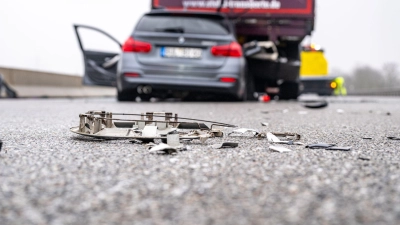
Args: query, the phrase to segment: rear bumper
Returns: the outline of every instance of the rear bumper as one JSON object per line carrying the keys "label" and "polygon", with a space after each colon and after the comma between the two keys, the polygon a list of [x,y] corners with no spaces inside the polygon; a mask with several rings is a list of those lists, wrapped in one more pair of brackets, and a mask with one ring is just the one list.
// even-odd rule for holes
{"label": "rear bumper", "polygon": [[121,73],[118,80],[118,87],[119,91],[128,91],[137,92],[138,87],[143,86],[150,86],[154,94],[160,93],[165,94],[176,92],[190,92],[203,93],[226,94],[241,97],[245,91],[241,87],[241,83],[238,79],[236,83],[225,83],[217,81],[203,80],[199,79],[163,78],[159,77],[147,78],[140,77],[136,78],[124,77]]}

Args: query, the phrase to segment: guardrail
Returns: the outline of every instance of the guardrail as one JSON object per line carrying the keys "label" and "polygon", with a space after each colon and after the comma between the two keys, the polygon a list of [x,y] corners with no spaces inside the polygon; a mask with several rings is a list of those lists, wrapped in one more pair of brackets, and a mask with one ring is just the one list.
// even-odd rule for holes
{"label": "guardrail", "polygon": [[6,82],[2,74],[0,72],[0,99],[3,96],[2,91],[4,88],[5,92],[5,96],[11,98],[17,98],[17,94]]}
{"label": "guardrail", "polygon": [[400,87],[396,87],[394,88],[386,88],[372,89],[358,90],[352,91],[348,91],[348,95],[362,95],[381,96],[400,96]]}
{"label": "guardrail", "polygon": [[[70,75],[28,70],[0,67],[0,72],[3,76],[1,88],[4,90],[0,90],[0,97],[12,97],[17,96],[21,98],[42,97],[114,97],[116,94],[116,87],[88,86],[82,86],[82,77]],[[14,93],[10,92],[11,89]]]}

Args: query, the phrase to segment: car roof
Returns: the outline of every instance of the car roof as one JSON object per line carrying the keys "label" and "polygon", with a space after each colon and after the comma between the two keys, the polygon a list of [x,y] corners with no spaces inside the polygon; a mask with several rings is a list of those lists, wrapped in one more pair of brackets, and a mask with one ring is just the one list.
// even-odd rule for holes
{"label": "car roof", "polygon": [[226,15],[218,12],[211,12],[193,11],[173,10],[157,9],[153,9],[153,10],[145,14],[146,15],[173,15],[186,16],[190,16],[197,17],[195,16],[204,17],[221,19],[225,19],[227,18]]}

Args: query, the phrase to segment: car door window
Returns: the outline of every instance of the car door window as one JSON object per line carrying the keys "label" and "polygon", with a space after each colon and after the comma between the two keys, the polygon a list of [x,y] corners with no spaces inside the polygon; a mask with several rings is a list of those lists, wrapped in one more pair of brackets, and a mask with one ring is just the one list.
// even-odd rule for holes
{"label": "car door window", "polygon": [[83,50],[85,51],[100,52],[116,53],[120,53],[121,50],[120,45],[108,37],[101,33],[94,30],[88,29],[79,29],[78,31],[81,38]]}

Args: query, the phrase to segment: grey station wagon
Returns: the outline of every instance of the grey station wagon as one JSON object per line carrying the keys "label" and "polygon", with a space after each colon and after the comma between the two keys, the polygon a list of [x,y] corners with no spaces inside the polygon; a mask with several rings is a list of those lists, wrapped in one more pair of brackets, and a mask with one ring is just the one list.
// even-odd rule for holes
{"label": "grey station wagon", "polygon": [[108,34],[96,28],[82,25],[74,25],[80,46],[84,56],[85,64],[85,74],[83,80],[84,84],[91,85],[105,85],[118,87],[118,101],[126,101],[135,100],[138,96],[143,100],[147,100],[154,96],[162,98],[196,96],[202,95],[227,96],[237,100],[246,100],[245,75],[245,60],[242,52],[242,48],[236,41],[232,25],[224,15],[217,13],[211,13],[155,10],[143,15],[133,32],[121,47],[121,53],[111,53],[85,50],[82,45],[78,30],[80,28],[86,28],[100,32],[117,42],[117,40]]}

